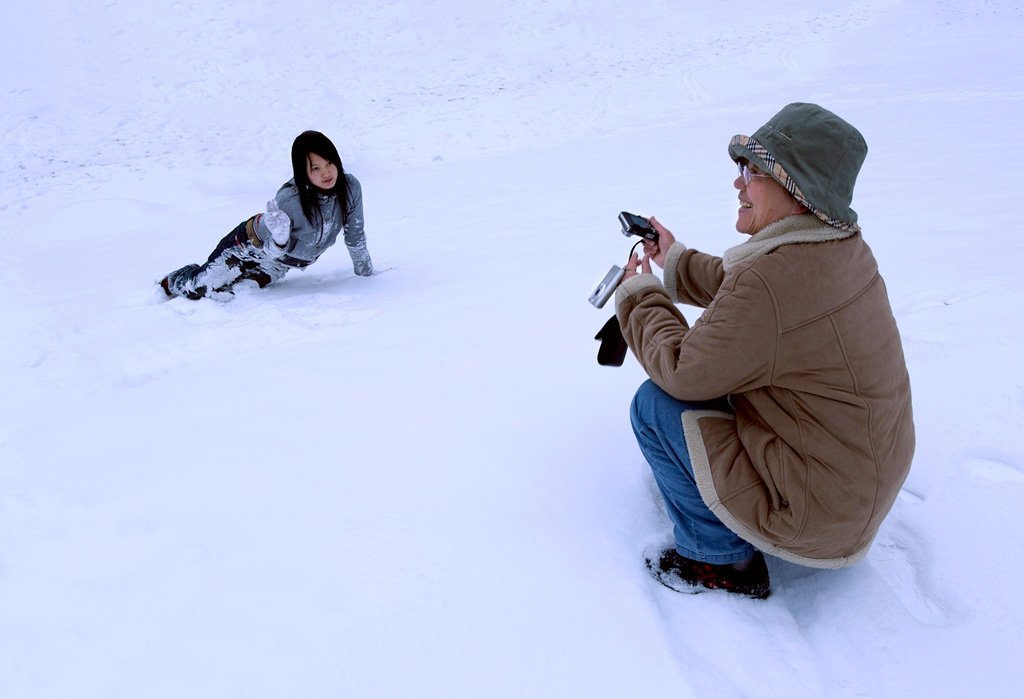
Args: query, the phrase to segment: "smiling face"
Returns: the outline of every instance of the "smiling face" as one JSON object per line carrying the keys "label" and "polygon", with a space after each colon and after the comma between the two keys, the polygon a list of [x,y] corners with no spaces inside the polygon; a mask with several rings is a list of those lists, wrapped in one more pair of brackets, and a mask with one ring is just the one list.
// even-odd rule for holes
{"label": "smiling face", "polygon": [[329,191],[334,187],[337,181],[338,173],[337,165],[314,153],[307,153],[307,173],[310,183],[322,191]]}
{"label": "smiling face", "polygon": [[741,174],[733,183],[739,191],[740,206],[736,226],[737,231],[750,235],[755,234],[767,226],[791,215],[802,213],[807,210],[781,184],[752,165],[748,165],[751,177],[748,185]]}

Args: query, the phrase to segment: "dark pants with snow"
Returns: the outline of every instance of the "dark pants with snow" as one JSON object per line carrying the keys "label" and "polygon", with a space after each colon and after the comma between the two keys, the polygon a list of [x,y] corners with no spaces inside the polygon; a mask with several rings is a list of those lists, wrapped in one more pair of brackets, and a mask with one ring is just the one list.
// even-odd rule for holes
{"label": "dark pants with snow", "polygon": [[263,287],[281,278],[286,270],[284,266],[269,259],[251,243],[247,231],[248,221],[244,221],[221,240],[203,265],[189,264],[169,274],[167,280],[167,289],[170,294],[193,299],[201,298],[210,292],[221,292],[230,291],[232,286],[239,281],[250,280]]}

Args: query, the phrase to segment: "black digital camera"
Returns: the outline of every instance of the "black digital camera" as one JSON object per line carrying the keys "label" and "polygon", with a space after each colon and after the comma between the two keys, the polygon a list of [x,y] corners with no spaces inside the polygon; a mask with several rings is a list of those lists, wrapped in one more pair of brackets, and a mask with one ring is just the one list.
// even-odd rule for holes
{"label": "black digital camera", "polygon": [[650,223],[645,219],[637,215],[627,212],[620,212],[619,219],[622,229],[623,235],[628,237],[634,235],[657,242],[659,238],[658,234]]}

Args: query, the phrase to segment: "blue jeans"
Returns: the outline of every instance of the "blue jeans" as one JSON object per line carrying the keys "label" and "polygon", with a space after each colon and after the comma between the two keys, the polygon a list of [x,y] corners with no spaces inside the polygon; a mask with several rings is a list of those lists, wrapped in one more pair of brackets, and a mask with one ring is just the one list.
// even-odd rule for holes
{"label": "blue jeans", "polygon": [[631,421],[639,446],[651,468],[664,500],[668,515],[673,524],[677,552],[690,559],[713,564],[726,564],[745,560],[754,554],[755,548],[727,528],[704,503],[698,490],[683,432],[681,416],[684,411],[699,409],[732,410],[725,399],[699,403],[690,403],[676,400],[648,379],[638,390],[631,405]]}

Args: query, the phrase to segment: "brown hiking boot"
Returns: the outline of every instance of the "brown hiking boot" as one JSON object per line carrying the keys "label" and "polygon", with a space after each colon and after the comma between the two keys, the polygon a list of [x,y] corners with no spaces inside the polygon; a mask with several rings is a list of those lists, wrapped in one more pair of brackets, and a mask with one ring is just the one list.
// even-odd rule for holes
{"label": "brown hiking boot", "polygon": [[713,589],[721,589],[731,593],[743,594],[756,599],[766,599],[770,593],[769,575],[762,552],[757,551],[745,570],[739,570],[728,564],[712,564],[692,560],[679,554],[674,548],[664,550],[657,559],[647,558],[646,563],[653,577],[666,586],[676,591],[684,593],[695,593]]}

